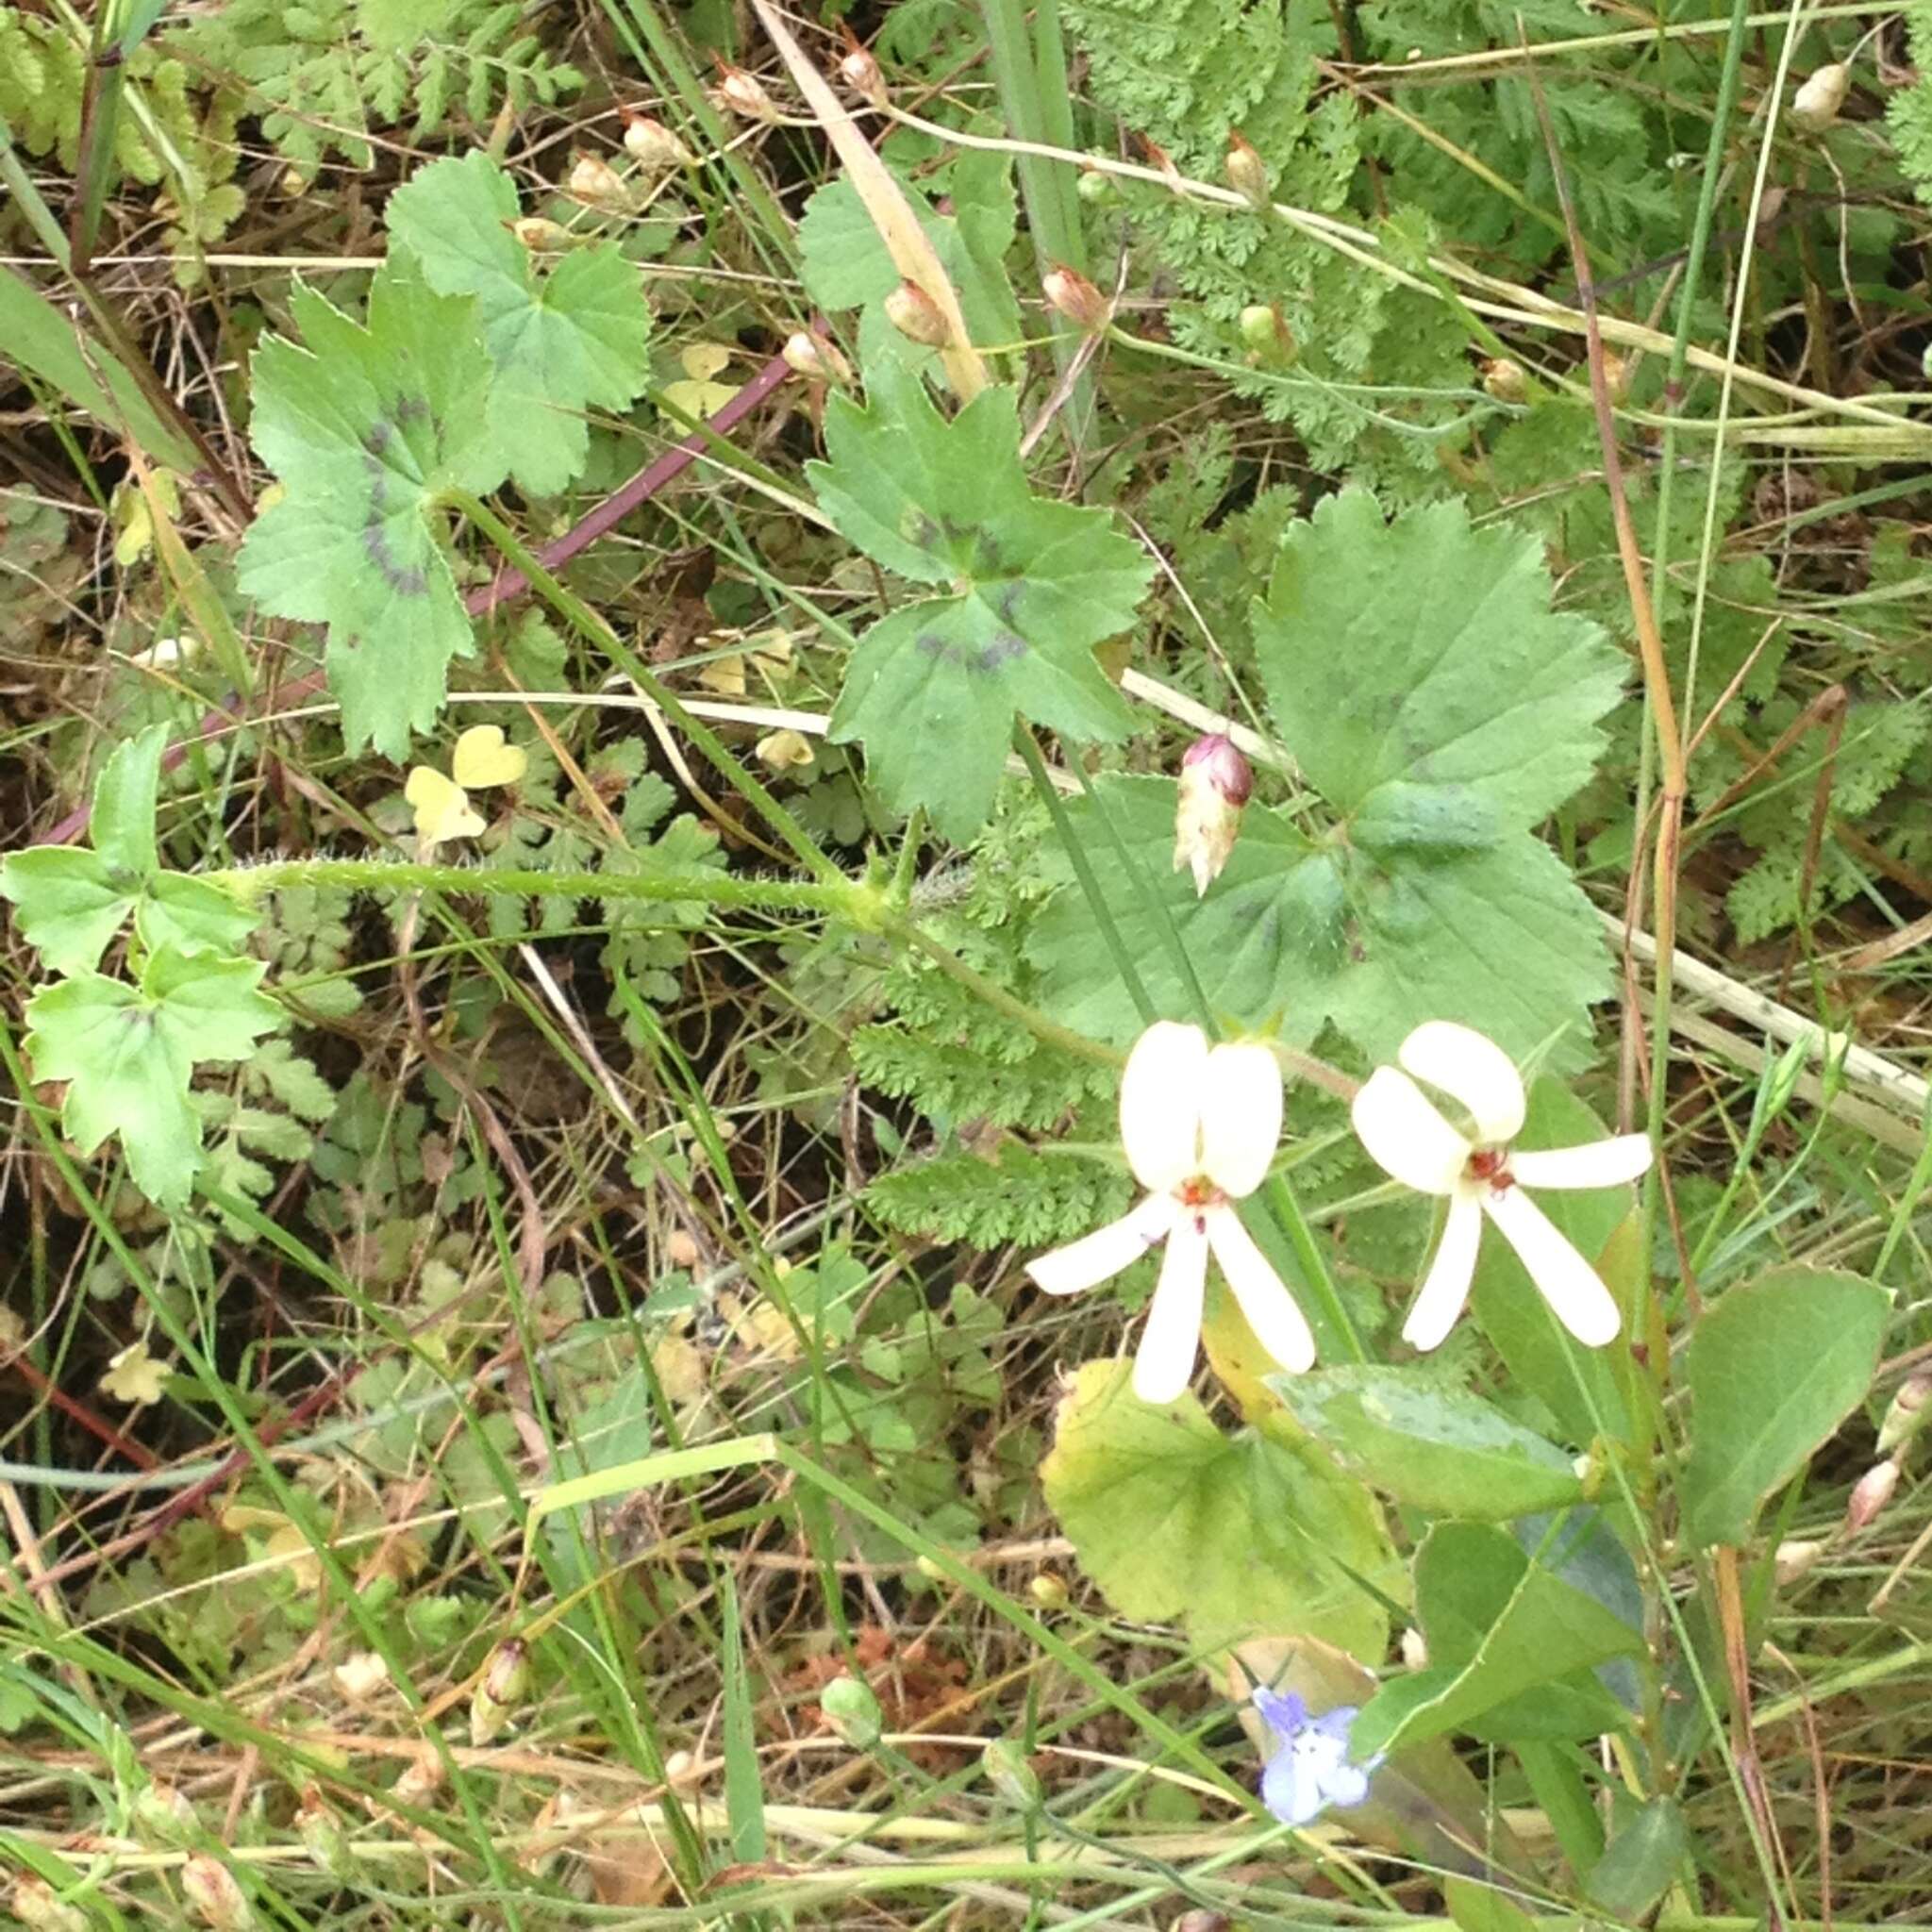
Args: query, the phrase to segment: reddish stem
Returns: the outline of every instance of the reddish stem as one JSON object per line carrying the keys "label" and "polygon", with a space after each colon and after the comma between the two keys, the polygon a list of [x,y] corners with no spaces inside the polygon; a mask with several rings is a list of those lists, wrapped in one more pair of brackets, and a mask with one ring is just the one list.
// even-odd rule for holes
{"label": "reddish stem", "polygon": [[[610,529],[684,471],[709,445],[707,433],[698,430],[655,459],[563,535],[536,553],[545,568],[554,571]],[[723,437],[793,374],[782,358],[774,358],[706,424],[706,431]],[[521,573],[506,566],[488,585],[466,595],[464,608],[472,617],[481,616],[525,593],[529,586]],[[161,769],[173,770],[194,745],[243,722],[245,714],[225,706],[208,711],[189,738],[171,744],[162,755]],[[273,691],[269,697],[275,706],[297,704],[325,689],[325,674],[315,671]],[[88,827],[92,806],[84,802],[58,823],[41,843],[58,846],[77,839]]]}

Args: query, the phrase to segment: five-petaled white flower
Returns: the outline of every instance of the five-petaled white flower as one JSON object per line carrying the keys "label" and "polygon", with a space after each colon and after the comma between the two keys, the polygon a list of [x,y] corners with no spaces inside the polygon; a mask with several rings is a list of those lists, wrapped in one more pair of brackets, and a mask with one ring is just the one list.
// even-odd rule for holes
{"label": "five-petaled white flower", "polygon": [[1107,1281],[1163,1239],[1169,1243],[1136,1357],[1132,1387],[1142,1402],[1164,1404],[1179,1396],[1191,1377],[1199,1344],[1208,1259],[1210,1249],[1257,1339],[1280,1366],[1299,1374],[1314,1362],[1313,1337],[1298,1307],[1243,1225],[1232,1203],[1252,1193],[1265,1178],[1280,1134],[1283,1102],[1279,1068],[1270,1049],[1256,1043],[1210,1044],[1197,1026],[1160,1021],[1142,1033],[1129,1056],[1120,1089],[1121,1135],[1129,1166],[1149,1193],[1125,1217],[1029,1264],[1027,1274],[1048,1294],[1071,1294]]}
{"label": "five-petaled white flower", "polygon": [[[1424,1352],[1441,1343],[1469,1297],[1484,1215],[1499,1227],[1551,1308],[1577,1340],[1593,1347],[1608,1343],[1622,1325],[1618,1306],[1592,1267],[1525,1193],[1525,1188],[1602,1189],[1635,1179],[1649,1167],[1653,1149],[1643,1135],[1625,1135],[1569,1148],[1517,1152],[1509,1145],[1524,1123],[1526,1095],[1510,1058],[1483,1035],[1455,1023],[1434,1020],[1412,1030],[1397,1051],[1400,1068],[1377,1067],[1351,1108],[1355,1131],[1374,1159],[1397,1180],[1426,1194],[1448,1197],[1449,1208],[1441,1243],[1403,1329],[1404,1339]],[[1455,1128],[1417,1087],[1420,1078],[1459,1102],[1474,1123],[1473,1135]]]}

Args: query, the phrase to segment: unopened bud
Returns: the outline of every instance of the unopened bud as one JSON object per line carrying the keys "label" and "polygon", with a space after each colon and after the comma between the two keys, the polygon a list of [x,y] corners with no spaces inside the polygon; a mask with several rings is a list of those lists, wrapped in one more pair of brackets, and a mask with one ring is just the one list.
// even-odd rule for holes
{"label": "unopened bud", "polygon": [[1106,327],[1111,314],[1111,305],[1097,286],[1085,276],[1066,267],[1056,265],[1042,278],[1042,288],[1047,300],[1059,314],[1084,331],[1092,333]]}
{"label": "unopened bud", "polygon": [[31,1932],[88,1932],[92,1921],[82,1908],[59,1899],[46,1881],[37,1876],[24,1876],[16,1883],[8,1900],[10,1912]]}
{"label": "unopened bud", "polygon": [[133,1800],[131,1817],[138,1835],[162,1844],[179,1847],[194,1842],[200,1835],[200,1825],[192,1804],[176,1787],[154,1781],[142,1788]]}
{"label": "unopened bud", "polygon": [[883,1728],[881,1708],[877,1697],[864,1681],[847,1674],[831,1680],[820,1694],[820,1706],[829,1727],[846,1743],[856,1750],[868,1751],[878,1743]]}
{"label": "unopened bud", "polygon": [[770,123],[779,120],[777,110],[758,81],[749,72],[721,61],[719,65],[721,77],[714,97],[724,109],[742,117]]}
{"label": "unopened bud", "polygon": [[572,238],[569,231],[557,222],[542,217],[525,216],[509,223],[510,231],[521,245],[534,253],[557,252],[571,245]]}
{"label": "unopened bud", "polygon": [[1849,92],[1851,74],[1848,64],[1835,63],[1818,69],[1800,86],[1791,103],[1789,119],[1803,132],[1822,133],[1836,121]]}
{"label": "unopened bud", "polygon": [[1493,399],[1509,404],[1522,404],[1529,398],[1528,375],[1519,363],[1507,358],[1492,358],[1481,364],[1481,380],[1484,391]]}
{"label": "unopened bud", "polygon": [[1253,791],[1253,773],[1246,758],[1225,734],[1214,733],[1197,740],[1185,754],[1177,789],[1174,870],[1191,869],[1200,897],[1224,868],[1238,837],[1241,813]]}
{"label": "unopened bud", "polygon": [[838,70],[841,79],[850,90],[876,108],[883,110],[889,106],[889,94],[878,62],[870,51],[855,42],[841,61]]}
{"label": "unopened bud", "polygon": [[1886,1506],[1896,1488],[1900,1474],[1900,1464],[1894,1459],[1887,1459],[1869,1468],[1854,1487],[1846,1509],[1844,1530],[1847,1535],[1856,1535],[1868,1526]]}
{"label": "unopened bud", "polygon": [[1775,1581],[1780,1588],[1787,1588],[1798,1581],[1813,1567],[1825,1547],[1822,1541],[1810,1540],[1794,1540],[1779,1543],[1774,1554],[1774,1564]]}
{"label": "unopened bud", "polygon": [[218,1932],[248,1932],[255,1923],[251,1907],[228,1866],[212,1856],[198,1854],[188,1858],[180,1871],[182,1891],[202,1922]]}
{"label": "unopened bud", "polygon": [[340,1883],[347,1883],[355,1874],[357,1862],[340,1817],[313,1786],[304,1790],[293,1820],[297,1834],[314,1865]]}
{"label": "unopened bud", "polygon": [[1238,129],[1230,130],[1224,165],[1226,176],[1231,186],[1258,209],[1266,210],[1272,206],[1272,192],[1269,173],[1259,154]]}
{"label": "unopened bud", "polygon": [[601,208],[621,210],[628,207],[630,198],[622,177],[599,157],[584,153],[574,161],[566,182],[567,192],[579,202]]}
{"label": "unopened bud", "polygon": [[663,1774],[665,1781],[674,1788],[691,1789],[699,1781],[693,1774],[696,1768],[696,1760],[691,1751],[681,1749],[672,1753],[664,1761]]}
{"label": "unopened bud", "polygon": [[1896,1391],[1882,1420],[1877,1439],[1877,1447],[1880,1455],[1890,1456],[1913,1438],[1932,1418],[1932,1405],[1928,1405],[1928,1397],[1932,1397],[1932,1372],[1920,1371],[1908,1377]]}
{"label": "unopened bud", "polygon": [[1624,357],[1607,351],[1602,358],[1606,387],[1610,399],[1614,404],[1621,404],[1627,399],[1629,389],[1628,364]]}
{"label": "unopened bud", "polygon": [[678,136],[658,121],[640,114],[626,114],[624,142],[626,152],[646,170],[660,174],[693,164],[694,157]]}
{"label": "unopened bud", "polygon": [[1069,1591],[1065,1581],[1055,1573],[1041,1572],[1029,1580],[1028,1592],[1035,1604],[1044,1609],[1052,1610],[1064,1607],[1069,1600]]}
{"label": "unopened bud", "polygon": [[498,1645],[474,1695],[470,1712],[470,1734],[473,1746],[479,1748],[492,1740],[502,1730],[511,1711],[522,1703],[527,1691],[529,1676],[526,1645],[520,1640],[511,1639]]}
{"label": "unopened bud", "polygon": [[1231,1932],[1233,1922],[1225,1914],[1210,1909],[1201,1908],[1190,1911],[1174,1923],[1170,1932]]}
{"label": "unopened bud", "polygon": [[1426,1666],[1428,1654],[1425,1641],[1421,1631],[1412,1626],[1404,1628],[1399,1641],[1399,1652],[1405,1665],[1411,1670],[1421,1670]]}
{"label": "unopened bud", "polygon": [[982,1771],[996,1793],[1008,1805],[1023,1811],[1036,1810],[1042,1800],[1040,1779],[1018,1744],[1009,1739],[996,1739],[987,1744],[982,1756]]}
{"label": "unopened bud", "polygon": [[1239,319],[1239,328],[1243,341],[1257,359],[1287,363],[1294,360],[1297,345],[1278,308],[1272,305],[1254,304],[1243,308]]}
{"label": "unopened bud", "polygon": [[811,381],[849,387],[854,379],[851,365],[832,341],[820,332],[800,330],[788,337],[781,352],[784,360],[794,372]]}
{"label": "unopened bud", "polygon": [[1079,174],[1076,183],[1076,191],[1080,198],[1091,205],[1103,204],[1110,199],[1115,192],[1112,175],[1100,170],[1089,168]]}
{"label": "unopened bud", "polygon": [[947,1572],[941,1564],[932,1557],[922,1554],[916,1557],[913,1568],[917,1574],[929,1582],[940,1583],[947,1580]]}
{"label": "unopened bud", "polygon": [[885,297],[884,307],[887,317],[899,331],[914,341],[934,348],[943,347],[950,339],[950,330],[944,317],[931,298],[915,283],[905,279]]}

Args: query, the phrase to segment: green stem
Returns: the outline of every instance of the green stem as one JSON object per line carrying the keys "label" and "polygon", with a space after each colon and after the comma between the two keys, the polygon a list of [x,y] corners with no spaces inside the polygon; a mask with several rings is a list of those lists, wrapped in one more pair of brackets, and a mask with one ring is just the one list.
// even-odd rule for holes
{"label": "green stem", "polygon": [[1119,1066],[1122,1057],[1108,1046],[1059,1024],[982,974],[957,955],[906,920],[888,914],[876,926],[886,937],[917,951],[992,1008],[1024,1026],[1041,1041],[1085,1059]]}
{"label": "green stem", "polygon": [[622,642],[610,626],[543,567],[509,526],[473,493],[451,489],[442,499],[469,518],[569,625],[594,644],[703,751],[727,782],[760,813],[810,871],[824,884],[849,885],[841,870],[776,798],[674,693]]}
{"label": "green stem", "polygon": [[1014,742],[1049,813],[1112,959],[1144,1025],[1150,1025],[1159,1017],[1118,929],[1087,855],[1049,774],[1031,730],[1016,722]]}
{"label": "green stem", "polygon": [[880,930],[887,902],[881,890],[864,881],[806,882],[752,878],[723,873],[693,871],[631,874],[616,871],[541,871],[373,858],[362,859],[279,860],[198,874],[247,901],[277,890],[300,887],[361,891],[422,890],[470,895],[675,903],[701,900],[715,906],[753,908],[774,911],[810,911],[840,918],[864,929]]}

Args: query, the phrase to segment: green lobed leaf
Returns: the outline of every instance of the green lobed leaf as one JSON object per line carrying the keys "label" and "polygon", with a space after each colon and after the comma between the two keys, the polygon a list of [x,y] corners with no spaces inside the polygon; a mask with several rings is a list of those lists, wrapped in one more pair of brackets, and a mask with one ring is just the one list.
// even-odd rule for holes
{"label": "green lobed leaf", "polygon": [[40,951],[44,970],[58,974],[91,971],[124,924],[135,898],[111,880],[101,856],[90,850],[71,847],[39,846],[8,857],[0,866],[0,894],[16,905],[15,922],[22,936]]}
{"label": "green lobed leaf", "polygon": [[1696,1546],[1746,1541],[1761,1498],[1793,1475],[1866,1394],[1875,1371],[1890,1307],[1888,1291],[1862,1277],[1841,1272],[1788,1266],[1729,1290],[1698,1318],[1686,1353],[1685,1378],[1693,1401],[1691,1446],[1682,1490],[1686,1531]]}
{"label": "green lobed leaf", "polygon": [[[1011,344],[1022,337],[1022,325],[1003,263],[1015,237],[1017,206],[1008,157],[986,150],[962,150],[948,170],[950,214],[939,214],[920,184],[900,174],[894,176],[958,293],[970,340],[982,346]],[[810,198],[797,230],[807,289],[814,302],[831,310],[877,303],[898,286],[901,276],[855,188],[841,175],[822,186]]]}
{"label": "green lobed leaf", "polygon": [[587,408],[623,409],[641,394],[648,378],[651,318],[637,272],[612,242],[599,242],[567,252],[546,275],[510,229],[520,211],[516,189],[508,175],[486,153],[437,160],[415,174],[388,202],[387,220],[392,239],[414,258],[427,285],[441,295],[473,295],[496,377],[488,394],[491,434],[512,477],[530,494],[552,494],[565,488],[582,469],[588,454]]}
{"label": "green lobed leaf", "polygon": [[1411,1370],[1373,1365],[1350,1365],[1268,1379],[1295,1420],[1331,1452],[1345,1470],[1411,1507],[1474,1520],[1504,1520],[1577,1501],[1582,1486],[1563,1450],[1513,1421],[1473,1392],[1441,1388]]}
{"label": "green lobed leaf", "polygon": [[[1475,1026],[1523,1057],[1565,1028],[1580,1042],[1587,1003],[1602,993],[1604,951],[1596,917],[1557,857],[1531,837],[1515,834],[1486,850],[1374,846],[1374,827],[1314,841],[1284,811],[1251,804],[1227,867],[1203,898],[1172,863],[1176,787],[1165,778],[1108,776],[1068,808],[1108,907],[1158,1008],[1174,1018],[1192,1011],[1166,939],[1165,906],[1212,1008],[1228,1023],[1306,1044],[1330,1021],[1372,1058],[1391,1058],[1405,1034],[1427,1018],[1456,1019]],[[1141,1026],[1082,890],[1070,883],[1054,895],[1028,940],[1049,1009],[1077,1030],[1124,1041]],[[1127,852],[1131,873],[1095,813],[1105,809]],[[1580,1048],[1574,1043],[1555,1058],[1574,1062]]]}
{"label": "green lobed leaf", "polygon": [[[1504,1530],[1483,1524],[1438,1524],[1418,1557],[1418,1589],[1433,1655],[1438,1639],[1427,1623],[1429,1599],[1450,1587],[1457,1591],[1463,1620],[1475,1639],[1473,1650],[1389,1681],[1364,1710],[1354,1730],[1353,1750],[1357,1757],[1463,1728],[1507,1699],[1618,1657],[1641,1653],[1643,1634],[1617,1613],[1528,1557]],[[1485,1598],[1479,1613],[1471,1605]]]}
{"label": "green lobed leaf", "polygon": [[1126,734],[1128,711],[1093,657],[1092,646],[1132,625],[1152,564],[1103,511],[1042,500],[1030,491],[1019,454],[1019,418],[1012,390],[989,388],[949,422],[939,414],[911,373],[874,367],[866,408],[836,394],[826,408],[827,461],[808,468],[821,505],[842,534],[884,568],[916,582],[946,586],[946,592],[905,606],[871,627],[856,648],[830,724],[835,741],[863,741],[871,778],[896,811],[924,806],[945,836],[964,841],[986,821],[999,783],[1016,715],[1081,741],[1115,741]]}
{"label": "green lobed leaf", "polygon": [[150,957],[137,987],[87,971],[42,989],[26,1005],[26,1046],[37,1078],[68,1082],[62,1126],[85,1157],[112,1136],[120,1137],[134,1182],[159,1207],[184,1206],[202,1155],[201,1124],[189,1094],[196,1065],[246,1058],[256,1040],[282,1024],[282,1008],[258,990],[266,968],[258,961],[192,957],[166,948]]}
{"label": "green lobed leaf", "polygon": [[1045,1495],[1086,1569],[1120,1614],[1134,1619],[1181,1622],[1198,1645],[1222,1645],[1252,1635],[1310,1635],[1361,1657],[1380,1657],[1389,1634],[1383,1596],[1400,1595],[1401,1576],[1374,1506],[1357,1484],[1337,1480],[1318,1458],[1251,1429],[1224,1436],[1191,1395],[1161,1407],[1140,1403],[1128,1389],[1125,1363],[1098,1360],[1081,1365],[1059,1407],[1056,1442],[1041,1470]]}
{"label": "green lobed leaf", "polygon": [[414,275],[391,262],[372,286],[367,326],[359,325],[310,290],[298,289],[290,305],[305,343],[269,337],[255,353],[252,441],[285,486],[285,497],[257,517],[242,548],[238,581],[269,612],[327,625],[327,666],[350,748],[368,743],[400,760],[412,732],[432,724],[443,700],[448,660],[474,649],[473,635],[441,540],[440,497],[449,488],[484,492],[502,482],[508,467],[491,428],[491,367],[474,301],[434,295]]}

